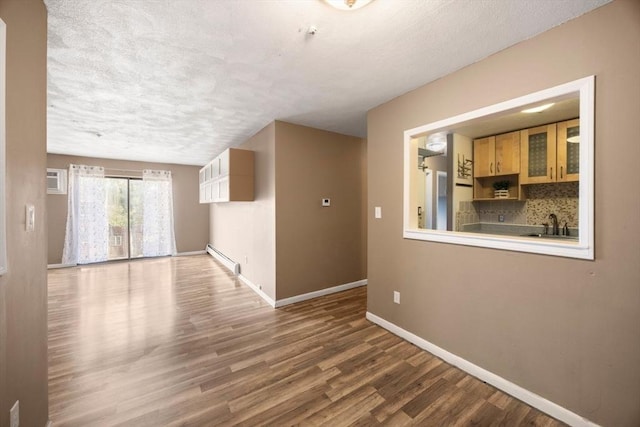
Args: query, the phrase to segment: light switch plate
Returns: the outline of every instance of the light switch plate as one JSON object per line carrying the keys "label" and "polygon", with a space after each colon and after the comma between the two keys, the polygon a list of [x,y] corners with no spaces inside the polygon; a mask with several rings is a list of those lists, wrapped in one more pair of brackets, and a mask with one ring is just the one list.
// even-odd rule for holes
{"label": "light switch plate", "polygon": [[330,199],[328,198],[323,198],[322,201],[322,205],[323,207],[327,207],[330,206]]}
{"label": "light switch plate", "polygon": [[394,303],[399,304],[400,304],[400,292],[396,291],[393,292],[393,297]]}
{"label": "light switch plate", "polygon": [[25,215],[25,225],[26,231],[30,232],[35,230],[35,209],[34,205],[30,204],[26,204]]}
{"label": "light switch plate", "polygon": [[374,216],[376,219],[380,219],[382,218],[382,214],[381,207],[375,207],[374,210]]}

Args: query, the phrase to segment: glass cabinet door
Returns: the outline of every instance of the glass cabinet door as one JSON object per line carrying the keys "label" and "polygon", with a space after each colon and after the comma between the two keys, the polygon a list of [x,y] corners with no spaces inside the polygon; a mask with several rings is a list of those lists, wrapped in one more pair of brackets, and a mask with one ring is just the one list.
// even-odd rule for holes
{"label": "glass cabinet door", "polygon": [[538,183],[555,182],[557,174],[556,157],[556,124],[552,124],[528,129],[521,131],[520,140],[522,145],[521,156],[521,180],[523,184]]}
{"label": "glass cabinet door", "polygon": [[580,145],[580,132],[579,119],[569,121],[558,123],[558,139],[557,144],[558,160],[558,172],[557,181],[579,181]]}

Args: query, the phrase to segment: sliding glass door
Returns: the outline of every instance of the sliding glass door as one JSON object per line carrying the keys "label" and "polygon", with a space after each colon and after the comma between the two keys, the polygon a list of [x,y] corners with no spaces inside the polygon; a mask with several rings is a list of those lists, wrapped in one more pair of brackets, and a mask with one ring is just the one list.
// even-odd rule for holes
{"label": "sliding glass door", "polygon": [[114,260],[143,257],[142,233],[143,215],[143,182],[139,179],[106,177],[107,209],[109,232],[108,260]]}

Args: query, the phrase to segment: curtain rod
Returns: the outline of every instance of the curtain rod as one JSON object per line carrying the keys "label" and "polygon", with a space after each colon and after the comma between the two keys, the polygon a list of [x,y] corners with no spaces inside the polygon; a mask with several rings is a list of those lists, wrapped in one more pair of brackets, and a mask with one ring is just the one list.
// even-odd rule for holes
{"label": "curtain rod", "polygon": [[105,170],[123,172],[131,172],[142,173],[143,171],[144,170],[130,169],[122,169],[116,168],[104,167]]}
{"label": "curtain rod", "polygon": [[[130,175],[135,175],[134,177],[142,176],[144,172],[144,170],[154,170],[155,172],[155,169],[146,169],[142,170],[134,169],[126,169],[114,168],[104,167],[104,170],[106,175],[110,174],[114,174],[114,175],[119,173],[126,177],[128,173]],[[167,170],[172,174],[170,175],[175,176],[174,172],[170,170]]]}

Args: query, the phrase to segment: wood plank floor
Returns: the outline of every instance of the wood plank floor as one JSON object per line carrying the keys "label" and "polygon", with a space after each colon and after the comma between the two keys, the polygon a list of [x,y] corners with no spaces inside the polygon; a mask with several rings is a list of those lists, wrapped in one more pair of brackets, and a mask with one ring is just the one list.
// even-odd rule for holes
{"label": "wood plank floor", "polygon": [[244,285],[231,276],[209,256],[198,256],[142,260],[49,271],[49,373],[50,417],[55,426],[161,426],[293,425],[368,426],[384,425],[459,426],[519,425],[558,426],[563,424],[489,386],[366,320],[366,288],[364,287],[273,310]]}

